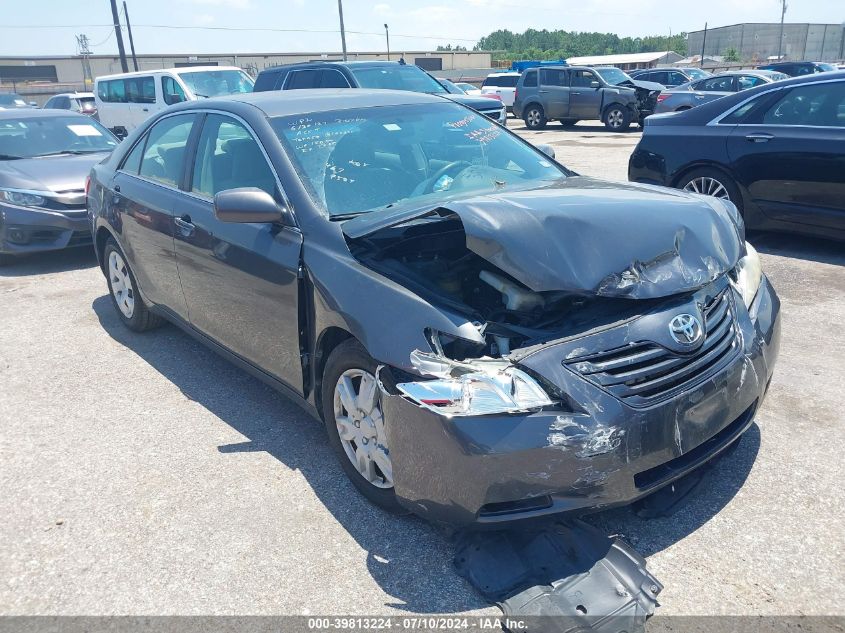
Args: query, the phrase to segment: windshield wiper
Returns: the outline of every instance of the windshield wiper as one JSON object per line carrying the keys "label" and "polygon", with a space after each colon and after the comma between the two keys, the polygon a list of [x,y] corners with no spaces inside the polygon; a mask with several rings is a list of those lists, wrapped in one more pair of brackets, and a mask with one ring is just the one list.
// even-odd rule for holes
{"label": "windshield wiper", "polygon": [[350,219],[356,217],[365,212],[352,212],[348,213],[340,214],[335,214],[331,215],[329,219],[332,221],[337,221]]}
{"label": "windshield wiper", "polygon": [[95,153],[105,152],[111,150],[103,149],[94,149],[92,150],[62,150],[58,151],[35,155],[34,158],[43,157],[55,156],[62,155],[83,155]]}
{"label": "windshield wiper", "polygon": [[1,154],[0,155],[0,160],[13,160],[22,159],[25,157],[15,155]]}

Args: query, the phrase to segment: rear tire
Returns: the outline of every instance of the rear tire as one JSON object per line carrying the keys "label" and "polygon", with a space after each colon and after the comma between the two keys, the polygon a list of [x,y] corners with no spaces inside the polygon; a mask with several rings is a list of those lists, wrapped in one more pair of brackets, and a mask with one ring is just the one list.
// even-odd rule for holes
{"label": "rear tire", "polygon": [[546,117],[542,107],[536,104],[532,104],[526,108],[523,114],[526,127],[531,130],[537,130],[544,129],[547,123]]}
{"label": "rear tire", "polygon": [[377,364],[356,339],[347,339],[333,350],[327,359],[322,379],[321,397],[323,416],[330,443],[344,472],[356,488],[372,503],[391,513],[399,514],[408,512],[397,502],[393,485],[390,452],[384,434],[384,428],[390,421],[385,420],[381,411],[380,394],[375,379]]}
{"label": "rear tire", "polygon": [[619,132],[627,130],[631,122],[631,112],[625,107],[618,104],[613,104],[605,110],[603,120],[604,124],[608,130],[615,132]]}
{"label": "rear tire", "polygon": [[104,267],[112,303],[119,318],[127,328],[136,332],[143,332],[159,326],[163,323],[163,319],[149,311],[138,291],[138,284],[124,255],[113,238],[109,238],[104,249]]}
{"label": "rear tire", "polygon": [[729,200],[742,212],[742,197],[736,182],[729,176],[720,170],[712,168],[698,168],[685,173],[678,181],[676,188],[693,193],[699,193]]}

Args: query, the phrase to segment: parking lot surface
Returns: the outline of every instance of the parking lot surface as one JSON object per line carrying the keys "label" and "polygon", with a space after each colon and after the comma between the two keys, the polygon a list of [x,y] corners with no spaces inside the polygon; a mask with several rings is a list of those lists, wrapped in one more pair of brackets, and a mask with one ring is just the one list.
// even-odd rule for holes
{"label": "parking lot surface", "polygon": [[[102,274],[88,250],[30,257],[0,271],[0,610],[5,614],[361,614],[497,612],[452,570],[452,543],[443,533],[412,517],[392,517],[368,505],[347,481],[328,446],[321,426],[283,397],[215,355],[171,325],[142,335],[124,329],[113,311]],[[750,236],[782,301],[783,339],[780,359],[766,403],[734,453],[720,461],[684,508],[672,518],[642,520],[626,507],[588,518],[609,532],[622,534],[648,559],[649,569],[665,584],[659,614],[837,614],[845,600],[845,496],[841,483],[845,422],[841,401],[845,388],[845,352],[839,324],[845,322],[845,248],[834,242],[767,234]],[[529,132],[511,118],[510,127],[533,142],[552,143],[561,162],[586,175],[625,181],[627,159],[640,133],[609,134],[598,124]]]}

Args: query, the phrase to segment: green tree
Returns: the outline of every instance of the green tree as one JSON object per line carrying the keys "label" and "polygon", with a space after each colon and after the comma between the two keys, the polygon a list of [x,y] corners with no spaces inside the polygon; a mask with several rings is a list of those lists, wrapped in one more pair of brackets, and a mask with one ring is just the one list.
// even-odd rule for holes
{"label": "green tree", "polygon": [[724,53],[724,60],[728,62],[740,62],[741,60],[739,53],[736,48],[730,46]]}

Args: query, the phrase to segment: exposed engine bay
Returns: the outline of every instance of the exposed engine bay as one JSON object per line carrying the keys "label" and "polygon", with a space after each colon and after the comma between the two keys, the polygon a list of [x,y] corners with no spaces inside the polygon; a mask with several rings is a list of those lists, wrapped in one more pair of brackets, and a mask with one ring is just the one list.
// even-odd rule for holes
{"label": "exposed engine bay", "polygon": [[364,237],[348,240],[352,254],[362,263],[399,283],[433,303],[463,314],[475,324],[485,341],[483,347],[474,342],[442,335],[432,344],[447,357],[457,360],[482,357],[507,357],[513,350],[584,332],[635,317],[659,303],[660,299],[637,301],[619,298],[590,296],[566,291],[533,291],[488,261],[467,248],[467,239],[460,217],[442,208],[437,214],[380,230]]}

